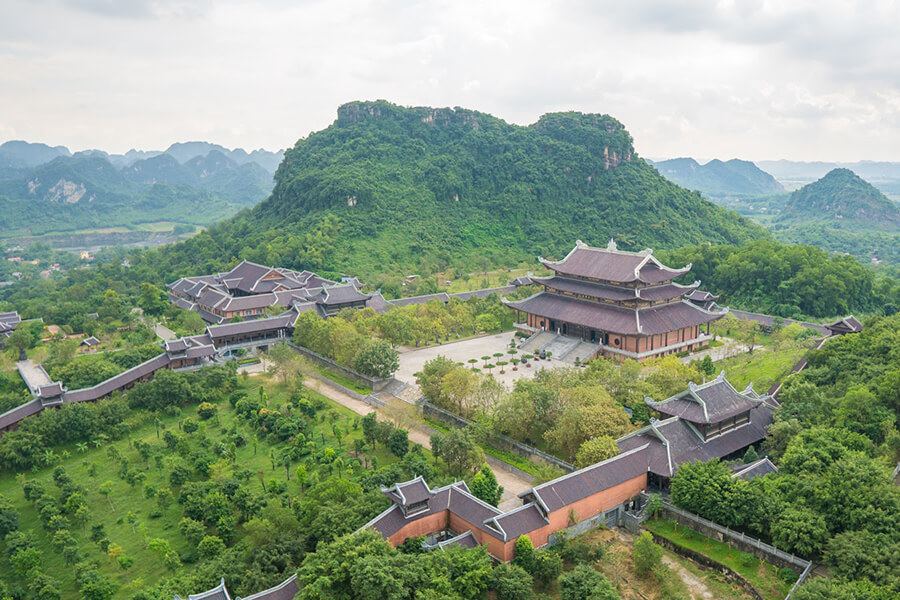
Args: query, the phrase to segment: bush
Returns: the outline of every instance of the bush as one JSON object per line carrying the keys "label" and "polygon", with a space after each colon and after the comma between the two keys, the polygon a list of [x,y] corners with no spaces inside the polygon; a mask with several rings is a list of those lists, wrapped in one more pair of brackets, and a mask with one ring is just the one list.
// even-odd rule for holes
{"label": "bush", "polygon": [[216,406],[208,402],[202,402],[198,407],[198,416],[203,420],[207,420],[213,417],[216,413]]}
{"label": "bush", "polygon": [[493,571],[490,587],[496,594],[497,600],[527,600],[533,597],[532,586],[532,580],[529,574],[522,568],[516,565],[508,564],[499,564]]}
{"label": "bush", "polygon": [[652,534],[645,531],[634,544],[633,551],[633,560],[635,569],[639,574],[644,575],[651,573],[661,564],[662,548],[653,542]]}
{"label": "bush", "polygon": [[561,600],[619,600],[620,596],[612,585],[603,575],[587,565],[578,565],[571,571],[559,577]]}
{"label": "bush", "polygon": [[534,548],[529,536],[523,535],[516,540],[514,547],[514,553],[513,564],[521,567],[530,573],[531,572],[534,559]]}

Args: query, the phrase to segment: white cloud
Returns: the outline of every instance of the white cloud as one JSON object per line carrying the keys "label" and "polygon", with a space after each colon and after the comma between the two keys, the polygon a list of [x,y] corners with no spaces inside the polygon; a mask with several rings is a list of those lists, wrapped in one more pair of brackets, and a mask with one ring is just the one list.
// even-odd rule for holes
{"label": "white cloud", "polygon": [[626,123],[642,155],[853,160],[862,158],[900,160],[895,142],[900,131],[900,38],[892,31],[900,20],[900,7],[894,2],[721,0],[515,2],[363,0],[336,3],[325,0],[220,1],[0,0],[0,136],[122,152],[130,147],[161,148],[177,140],[204,139],[231,146],[276,148],[292,145],[297,138],[329,125],[339,104],[350,100],[383,98],[407,105],[466,106],[526,125],[548,111],[573,110],[609,113]]}

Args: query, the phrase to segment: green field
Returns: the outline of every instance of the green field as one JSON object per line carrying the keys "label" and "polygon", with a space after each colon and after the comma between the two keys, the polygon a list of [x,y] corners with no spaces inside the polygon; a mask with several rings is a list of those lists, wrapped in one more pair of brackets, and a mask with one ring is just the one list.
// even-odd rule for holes
{"label": "green field", "polygon": [[[132,487],[118,476],[118,461],[110,458],[111,446],[146,476],[143,487],[170,487],[166,468],[159,469],[153,460],[144,461],[133,445],[133,440],[143,440],[157,448],[164,447],[158,436],[169,430],[178,432],[180,421],[189,416],[196,420],[196,405],[187,405],[176,415],[161,416],[161,429],[158,434],[152,412],[138,411],[127,421],[133,432],[125,439],[108,443],[58,446],[52,450],[60,459],[51,465],[18,475],[7,472],[0,474],[0,494],[11,500],[20,515],[20,530],[29,532],[42,555],[41,570],[59,580],[63,600],[79,598],[73,569],[51,545],[51,536],[43,527],[37,509],[24,498],[22,485],[29,480],[40,480],[50,496],[58,494],[51,473],[60,465],[84,490],[91,517],[84,532],[73,524],[71,528],[84,559],[96,561],[101,572],[110,577],[120,586],[115,598],[127,598],[139,590],[156,584],[163,575],[176,575],[193,567],[187,562],[174,571],[165,568],[160,558],[146,547],[145,539],[160,538],[168,541],[172,549],[184,558],[196,550],[183,536],[178,527],[182,509],[178,501],[178,487],[172,487],[175,498],[161,516],[150,516],[157,507],[156,499],[145,498],[140,485]],[[288,494],[296,498],[302,492],[293,475],[288,483],[284,466],[271,464],[270,450],[278,450],[289,442],[271,443],[271,436],[259,437],[239,418],[228,401],[217,404],[218,418],[200,422],[201,429],[186,436],[191,450],[221,441],[232,426],[245,433],[249,443],[236,449],[235,462],[221,460],[211,466],[211,481],[231,477],[237,471],[248,469],[264,478],[268,487],[270,481],[287,483]],[[310,390],[305,390],[304,395],[325,405],[319,413],[323,426],[316,427],[315,442],[345,453],[353,447],[353,441],[363,436],[355,413]],[[124,573],[88,537],[91,526],[102,524],[111,543],[121,545],[126,555],[135,559],[133,567]],[[250,396],[258,394],[259,387],[264,384],[271,409],[283,408],[289,395],[288,389],[265,376],[240,379],[240,387]],[[6,552],[0,552],[0,578],[13,584],[26,582],[16,578]],[[398,460],[381,445],[376,452],[366,452],[369,459],[374,457],[382,467]],[[113,489],[108,501],[97,489],[108,480]],[[340,442],[332,432],[331,422],[337,423],[345,432]],[[242,526],[237,527],[236,544],[245,536]],[[129,524],[128,513],[134,513],[138,523]],[[93,465],[95,476],[88,474]],[[182,590],[191,594],[200,590]]]}
{"label": "green field", "polygon": [[739,551],[727,545],[701,535],[670,520],[651,520],[644,524],[645,528],[671,541],[677,545],[700,553],[732,569],[749,581],[766,600],[783,600],[794,584],[779,577],[777,567],[759,560],[753,555]]}

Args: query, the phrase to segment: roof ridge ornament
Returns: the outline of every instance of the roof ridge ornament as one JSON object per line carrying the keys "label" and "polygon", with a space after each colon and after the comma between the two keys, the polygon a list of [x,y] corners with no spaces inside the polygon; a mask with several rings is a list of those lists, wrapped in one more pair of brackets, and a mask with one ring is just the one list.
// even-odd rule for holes
{"label": "roof ridge ornament", "polygon": [[[607,250],[610,251],[617,251],[617,246],[614,240],[615,239],[611,237],[607,245]],[[577,244],[581,243],[579,239],[576,243]]]}
{"label": "roof ridge ornament", "polygon": [[576,248],[588,248],[588,246],[586,243],[579,239],[577,239],[575,243]]}

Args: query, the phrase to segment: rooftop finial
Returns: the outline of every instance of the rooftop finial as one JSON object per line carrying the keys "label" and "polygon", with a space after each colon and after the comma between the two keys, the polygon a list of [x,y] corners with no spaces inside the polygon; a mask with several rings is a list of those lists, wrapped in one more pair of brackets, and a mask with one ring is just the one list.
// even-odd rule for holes
{"label": "rooftop finial", "polygon": [[611,238],[607,246],[607,250],[610,251],[616,251],[617,247],[615,242],[613,238]]}

